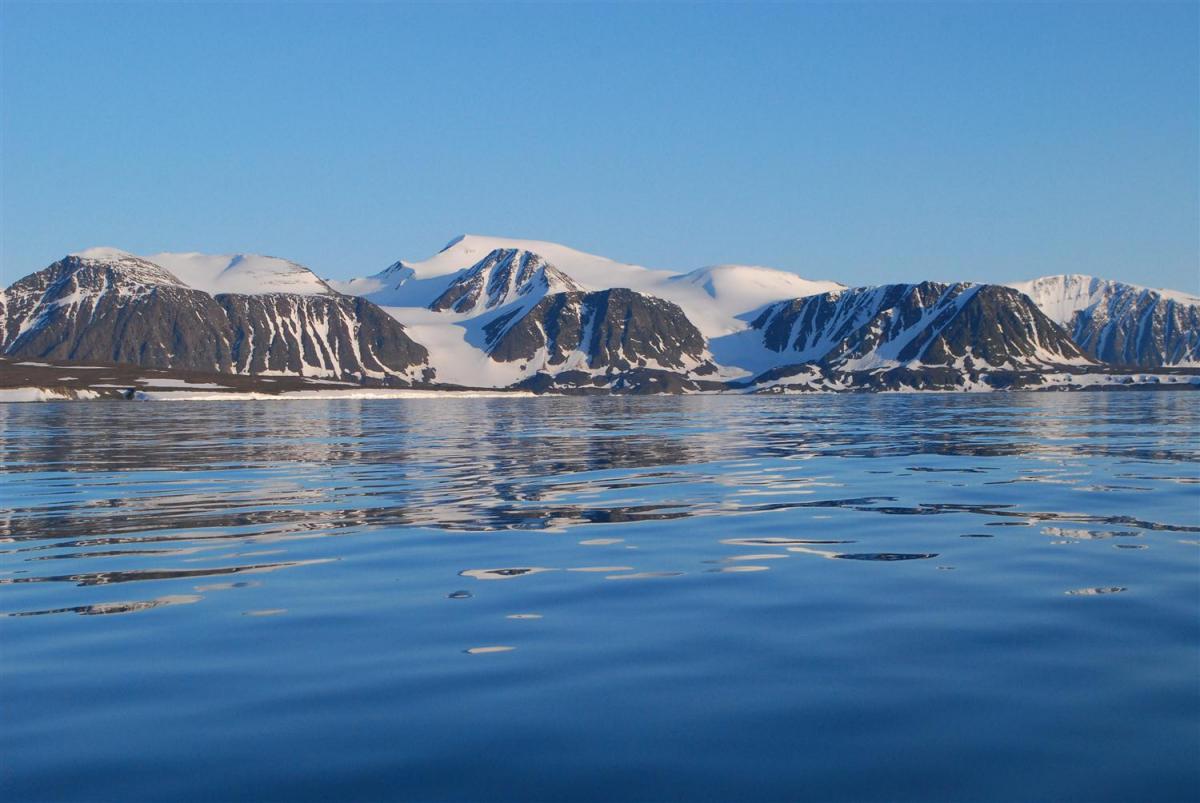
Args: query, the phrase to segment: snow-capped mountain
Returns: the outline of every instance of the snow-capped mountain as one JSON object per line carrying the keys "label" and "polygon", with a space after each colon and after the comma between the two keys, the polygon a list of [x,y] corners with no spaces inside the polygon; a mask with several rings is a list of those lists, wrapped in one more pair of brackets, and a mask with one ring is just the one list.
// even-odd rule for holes
{"label": "snow-capped mountain", "polygon": [[207,372],[414,380],[424,375],[427,352],[408,337],[402,326],[369,301],[331,293],[309,294],[282,293],[268,280],[269,293],[210,293],[187,285],[162,265],[109,247],[73,254],[19,281],[6,290],[0,353],[15,358],[125,364]]}
{"label": "snow-capped mountain", "polygon": [[1031,298],[1049,317],[1067,328],[1074,340],[1086,353],[1103,362],[1145,368],[1180,365],[1200,365],[1200,298],[1175,291],[1153,289],[1077,274],[1044,277],[1012,286]]}
{"label": "snow-capped mountain", "polygon": [[758,266],[718,265],[684,273],[623,263],[550,242],[470,235],[455,238],[434,257],[421,261],[397,261],[379,273],[367,277],[329,284],[341,292],[363,296],[385,307],[427,307],[454,281],[496,251],[513,251],[534,254],[584,291],[625,288],[670,301],[681,307],[707,338],[745,329],[746,322],[738,317],[771,302],[841,288],[840,284],[830,281],[809,281],[791,272]]}
{"label": "snow-capped mountain", "polygon": [[[196,317],[196,327],[204,329],[213,322],[205,316],[211,311],[204,302],[209,296],[189,288],[160,266],[115,248],[96,248],[70,255],[45,269],[19,280],[5,291],[6,312],[1,340],[5,353],[53,356],[65,359],[83,359],[110,352],[115,360],[130,361],[141,358],[160,359],[166,352],[177,311],[195,307],[204,311]],[[119,326],[123,336],[120,342],[88,334]]]}
{"label": "snow-capped mountain", "polygon": [[[432,357],[444,376],[458,377],[457,370],[471,375],[458,381],[479,381],[479,377],[491,375],[494,381],[518,386],[535,378],[542,388],[554,386],[561,374],[571,386],[610,386],[634,381],[617,375],[646,371],[673,372],[686,379],[715,372],[702,335],[676,304],[626,287],[591,291],[539,254],[516,248],[495,248],[467,269],[436,277],[421,278],[426,269],[414,269],[405,289],[414,300],[419,283],[452,280],[425,310],[391,307],[387,310],[398,319],[412,321],[418,336],[427,336],[435,345]],[[631,268],[617,272],[646,284],[645,268]],[[567,257],[578,267],[588,257]],[[597,279],[595,264],[583,273]],[[431,319],[429,311],[441,314]]]}
{"label": "snow-capped mountain", "polygon": [[463,273],[484,260],[495,251],[514,251],[532,254],[549,263],[584,291],[619,287],[643,290],[674,275],[671,271],[658,271],[618,262],[551,242],[472,235],[462,235],[452,240],[434,256],[424,260],[399,260],[374,275],[342,282],[330,282],[340,292],[365,297],[385,307],[426,307]]}
{"label": "snow-capped mountain", "polygon": [[451,311],[461,314],[470,314],[498,308],[516,302],[535,300],[549,294],[580,291],[580,287],[569,277],[535,253],[513,249],[496,249],[457,277],[428,307],[435,311]]}
{"label": "snow-capped mountain", "polygon": [[770,305],[751,323],[751,330],[742,336],[743,342],[752,340],[761,348],[759,365],[783,366],[809,364],[837,372],[866,372],[905,369],[951,368],[968,376],[996,370],[1014,371],[1085,365],[1090,363],[1061,327],[1045,316],[1029,299],[1013,289],[996,285],[922,283],[843,290]]}
{"label": "snow-capped mountain", "polygon": [[[417,340],[428,345],[440,378],[463,384],[482,381],[498,384],[521,382],[532,374],[576,370],[575,363],[531,360],[501,361],[491,356],[495,337],[484,330],[510,329],[521,319],[508,305],[520,303],[522,315],[531,312],[539,299],[560,292],[593,292],[622,289],[638,294],[642,307],[668,302],[662,309],[678,310],[706,339],[737,333],[748,327],[748,315],[768,303],[840,288],[837,282],[807,280],[790,272],[757,266],[717,265],[683,273],[628,264],[545,241],[465,235],[453,240],[435,256],[421,261],[400,260],[373,276],[329,284],[339,291],[362,296],[380,304],[405,325]],[[657,362],[652,348],[629,362]],[[732,364],[724,373],[731,376],[746,373],[746,369]],[[703,349],[695,365],[707,365],[712,357]],[[548,304],[535,314],[539,316],[560,309]],[[591,370],[608,370],[597,363]]]}
{"label": "snow-capped mountain", "polygon": [[650,284],[673,275],[672,271],[654,270],[583,252],[560,244],[544,241],[494,237],[467,234],[457,237],[431,258],[421,261],[403,262],[420,278],[427,278],[455,273],[476,264],[493,251],[509,249],[537,254],[568,275],[585,289],[606,289],[612,287],[626,287],[637,290],[646,290]]}
{"label": "snow-capped mountain", "polygon": [[[1158,380],[1119,372],[1119,366],[1200,365],[1200,298],[1078,276],[1050,277],[1014,286],[931,282],[852,288],[765,267],[720,264],[683,273],[626,264],[547,242],[464,235],[427,260],[396,262],[378,274],[344,282],[323,280],[300,264],[272,257],[168,252],[145,258],[107,247],[72,254],[0,292],[0,365],[18,365],[21,360],[123,365],[198,373],[306,377],[379,384],[418,384],[588,392],[739,391],[897,389],[981,390],[1035,386],[1145,385]],[[1200,388],[1196,368],[1168,370],[1166,385]]]}

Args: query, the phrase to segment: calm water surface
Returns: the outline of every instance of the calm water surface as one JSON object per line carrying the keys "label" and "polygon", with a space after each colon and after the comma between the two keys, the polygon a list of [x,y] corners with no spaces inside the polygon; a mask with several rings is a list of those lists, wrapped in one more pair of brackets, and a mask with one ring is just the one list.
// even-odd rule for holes
{"label": "calm water surface", "polygon": [[1115,393],[772,398],[510,399],[300,402],[0,404],[0,798],[7,800],[1186,800],[1200,788],[1200,393]]}

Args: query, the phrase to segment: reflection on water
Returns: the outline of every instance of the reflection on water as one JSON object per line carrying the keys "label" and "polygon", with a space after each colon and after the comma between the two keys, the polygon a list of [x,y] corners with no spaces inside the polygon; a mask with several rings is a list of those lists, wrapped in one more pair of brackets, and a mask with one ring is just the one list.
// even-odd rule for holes
{"label": "reflection on water", "polygon": [[516,648],[512,646],[498,646],[486,646],[469,648],[464,651],[465,653],[474,655],[481,654],[488,654],[512,651]]}
{"label": "reflection on water", "polygon": [[847,553],[825,550],[820,550],[804,547],[789,547],[789,552],[797,552],[814,555],[830,559],[838,559],[888,562],[895,561],[928,559],[938,557],[937,553],[905,553],[883,552],[859,553]]}
{"label": "reflection on water", "polygon": [[[138,407],[119,413],[137,422],[117,438],[90,438],[88,426],[104,427],[112,407],[9,408],[3,419],[5,470],[20,487],[23,473],[36,472],[39,494],[31,500],[14,494],[0,524],[0,536],[33,549],[183,541],[217,546],[221,542],[287,540],[371,527],[417,526],[464,530],[559,529],[583,523],[611,523],[758,512],[799,507],[864,509],[891,515],[937,515],[968,509],[986,515],[1171,529],[1176,524],[1135,517],[943,502],[898,505],[891,494],[755,503],[742,498],[755,489],[796,496],[850,484],[806,467],[806,462],[834,456],[846,459],[951,456],[966,460],[1008,456],[1057,464],[996,479],[997,467],[974,465],[952,468],[908,465],[886,472],[896,476],[953,471],[992,484],[1082,482],[1072,459],[1077,455],[1180,466],[1176,476],[1156,474],[1158,482],[1191,479],[1184,469],[1194,456],[1184,437],[1150,439],[1113,436],[1123,427],[1138,427],[1136,416],[1113,415],[1103,422],[1046,410],[979,409],[964,423],[945,399],[925,399],[930,414],[905,422],[883,416],[894,404],[861,402],[851,418],[836,402],[809,400],[801,416],[778,412],[705,424],[693,421],[720,412],[725,400],[618,400],[598,401],[515,400],[393,405],[385,414],[358,416],[363,407],[331,402],[305,410],[292,405],[196,404],[174,416]],[[787,465],[732,467],[749,454],[788,461]],[[865,487],[888,491],[891,485],[882,479]]]}
{"label": "reflection on water", "polygon": [[[48,582],[69,582],[81,586],[105,585],[135,581],[178,579],[234,574],[263,573],[291,567],[326,562],[333,559],[321,560],[316,559],[265,564],[188,569],[137,569],[125,571],[93,572],[66,575],[28,576],[5,578],[0,578],[0,585]],[[161,551],[150,549],[149,554],[154,555]],[[82,553],[83,557],[87,557],[87,553]]]}
{"label": "reflection on water", "polygon": [[109,602],[75,606],[46,610],[13,612],[8,615],[17,617],[61,613],[75,613],[83,615],[101,615],[133,612],[147,610],[167,605],[188,604],[196,602],[204,598],[196,593],[186,595],[169,595],[149,600],[121,602]]}
{"label": "reflection on water", "polygon": [[475,569],[461,571],[459,575],[480,580],[503,580],[548,571],[553,571],[553,569],[542,567],[525,567],[519,568]]}
{"label": "reflection on water", "polygon": [[1200,396],[1178,393],[773,398],[507,399],[241,403],[0,405],[0,622],[9,727],[0,744],[14,768],[8,798],[135,799],[479,799],[504,784],[531,799],[792,799],[1015,799],[1038,787],[1047,798],[1168,797],[1195,784],[1197,695],[1200,501]]}

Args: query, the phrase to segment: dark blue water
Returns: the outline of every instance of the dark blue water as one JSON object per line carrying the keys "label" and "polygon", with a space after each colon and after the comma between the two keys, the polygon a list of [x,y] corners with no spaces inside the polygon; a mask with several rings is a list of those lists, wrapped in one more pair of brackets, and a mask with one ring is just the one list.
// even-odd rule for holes
{"label": "dark blue water", "polygon": [[0,706],[0,797],[6,800],[1065,800],[1192,800],[1200,779],[1200,393],[1115,393],[771,398],[524,399],[0,405]]}

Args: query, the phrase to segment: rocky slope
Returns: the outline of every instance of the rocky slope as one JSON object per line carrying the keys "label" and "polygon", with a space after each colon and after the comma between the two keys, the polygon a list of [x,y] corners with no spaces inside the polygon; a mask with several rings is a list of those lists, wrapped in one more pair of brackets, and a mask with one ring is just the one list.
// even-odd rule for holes
{"label": "rocky slope", "polygon": [[162,266],[124,252],[101,248],[66,257],[6,289],[0,352],[15,359],[47,359],[197,371],[261,374],[271,373],[362,379],[417,379],[424,374],[427,352],[407,336],[402,326],[369,301],[337,294],[211,294],[187,285]]}
{"label": "rocky slope", "polygon": [[704,338],[676,305],[626,289],[614,289],[589,293],[574,291],[548,295],[527,311],[520,308],[491,320],[484,328],[488,352],[492,358],[504,362],[537,362],[547,369],[560,366],[621,371],[649,365],[662,369],[710,373],[716,368],[707,360]]}
{"label": "rocky slope", "polygon": [[1112,364],[1145,368],[1200,365],[1200,298],[1172,291],[1157,290],[1081,275],[1061,275],[1044,277],[1012,286],[1029,297],[1051,318],[1066,327],[1082,350],[1097,360]]}
{"label": "rocky slope", "polygon": [[950,284],[925,282],[846,290],[768,305],[754,320],[744,340],[753,338],[773,367],[756,378],[760,382],[776,382],[780,377],[799,373],[801,366],[844,384],[878,387],[969,386],[986,374],[1020,372],[1085,366],[1091,363],[1062,328],[1049,319],[1028,298],[1013,289],[996,285]]}
{"label": "rocky slope", "polygon": [[540,256],[531,252],[515,249],[496,249],[456,278],[428,307],[435,311],[451,311],[461,314],[478,313],[525,300],[537,299],[549,294],[577,291],[581,289],[574,281]]}

